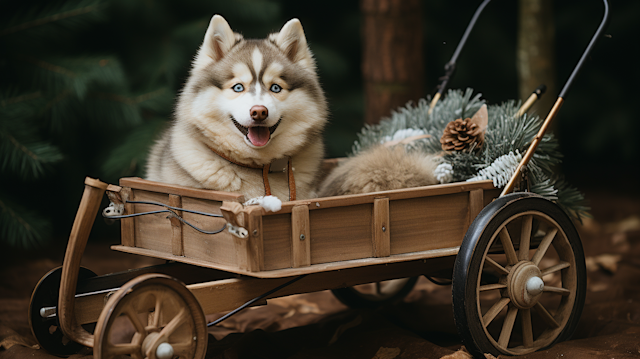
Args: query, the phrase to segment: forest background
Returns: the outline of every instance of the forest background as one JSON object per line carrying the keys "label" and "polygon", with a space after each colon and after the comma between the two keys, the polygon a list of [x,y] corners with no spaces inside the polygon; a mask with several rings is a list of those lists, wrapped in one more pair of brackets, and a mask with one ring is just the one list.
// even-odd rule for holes
{"label": "forest background", "polygon": [[[155,138],[170,121],[176,95],[185,82],[192,59],[203,37],[212,14],[223,14],[233,29],[248,38],[260,38],[279,29],[289,19],[299,17],[317,62],[320,79],[329,101],[331,121],[324,134],[328,157],[341,157],[347,154],[365,120],[373,123],[407,100],[373,112],[368,63],[379,59],[366,47],[387,31],[379,19],[392,19],[408,30],[402,38],[413,41],[407,56],[418,60],[406,68],[411,76],[413,101],[431,94],[480,1],[386,1],[411,5],[408,13],[390,17],[370,12],[374,0],[352,1],[238,0],[234,1],[194,0],[82,0],[12,1],[0,0],[0,248],[27,249],[57,247],[66,241],[81,194],[85,175],[115,184],[123,176],[143,176],[146,153]],[[578,188],[625,192],[638,196],[640,145],[640,123],[633,115],[639,72],[631,52],[637,45],[640,2],[629,0],[611,0],[611,23],[573,86],[554,126],[565,158],[560,171]],[[522,66],[522,24],[530,17],[522,10],[524,2],[547,4],[541,35],[550,49],[545,80],[551,88],[544,98],[552,103],[600,22],[603,8],[600,1],[565,0],[515,1],[494,0],[487,6],[461,55],[450,88],[472,88],[492,104],[525,97],[535,86],[527,90],[518,66]],[[117,238],[119,227],[96,222],[93,237]],[[384,53],[381,57],[393,58],[394,53]],[[539,112],[545,116],[547,109],[539,108]]]}

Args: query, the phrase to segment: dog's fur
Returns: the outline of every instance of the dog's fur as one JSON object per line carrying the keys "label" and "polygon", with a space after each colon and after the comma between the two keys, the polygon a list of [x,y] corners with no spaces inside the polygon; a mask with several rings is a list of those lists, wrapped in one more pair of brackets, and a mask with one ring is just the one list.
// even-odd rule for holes
{"label": "dog's fur", "polygon": [[[315,196],[313,189],[324,152],[321,134],[327,119],[327,107],[325,98],[317,78],[314,60],[300,23],[296,18],[287,22],[280,31],[262,40],[245,39],[239,34],[233,32],[224,18],[216,14],[211,21],[203,43],[194,61],[190,76],[179,97],[173,124],[152,148],[147,165],[147,179],[186,186],[243,193],[247,199],[265,195],[261,170],[240,166],[218,156],[211,148],[235,162],[248,165],[261,166],[283,157],[292,157],[297,197],[303,199]],[[269,178],[272,194],[283,200],[288,200],[287,173],[271,173]],[[256,105],[266,106],[269,116],[259,123],[251,117],[250,110]],[[239,93],[233,90],[238,83],[244,88]],[[266,133],[265,127],[269,128],[270,136],[265,145]],[[277,84],[282,90],[276,93],[272,84]],[[263,139],[255,142],[256,133]]]}
{"label": "dog's fur", "polygon": [[348,159],[331,172],[322,183],[319,189],[319,197],[364,193],[415,187],[438,184],[434,171],[440,161],[433,155],[427,155],[417,152],[407,152],[403,146],[386,147],[379,145]]}

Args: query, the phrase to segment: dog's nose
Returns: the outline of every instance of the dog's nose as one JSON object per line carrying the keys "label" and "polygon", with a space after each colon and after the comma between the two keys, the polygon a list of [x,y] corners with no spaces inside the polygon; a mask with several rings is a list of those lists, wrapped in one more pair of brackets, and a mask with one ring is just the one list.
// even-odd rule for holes
{"label": "dog's nose", "polygon": [[268,110],[265,106],[259,105],[254,105],[250,110],[250,115],[252,119],[258,122],[264,121],[268,116]]}

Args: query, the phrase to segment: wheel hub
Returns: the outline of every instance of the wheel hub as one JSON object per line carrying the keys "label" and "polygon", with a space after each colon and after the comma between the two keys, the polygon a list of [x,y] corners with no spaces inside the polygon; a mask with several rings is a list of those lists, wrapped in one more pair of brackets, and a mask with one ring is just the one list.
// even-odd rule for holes
{"label": "wheel hub", "polygon": [[527,309],[532,308],[536,304],[544,289],[544,284],[541,272],[537,265],[529,261],[521,261],[515,265],[507,279],[508,283],[507,285],[509,297],[514,305],[520,309]]}

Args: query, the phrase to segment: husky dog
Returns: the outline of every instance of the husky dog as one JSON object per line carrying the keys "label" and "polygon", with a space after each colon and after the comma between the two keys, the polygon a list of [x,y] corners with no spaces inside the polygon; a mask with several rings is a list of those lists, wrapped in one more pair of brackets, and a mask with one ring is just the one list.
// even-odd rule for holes
{"label": "husky dog", "polygon": [[[293,174],[298,199],[313,197],[316,178],[324,154],[322,132],[327,120],[327,104],[317,77],[314,61],[299,20],[293,19],[286,23],[280,31],[260,40],[246,39],[232,31],[224,17],[215,14],[211,20],[202,45],[195,58],[190,76],[179,97],[173,124],[152,147],[147,166],[147,179],[186,186],[243,193],[246,198],[264,196],[268,182],[273,195],[285,201],[289,198],[289,176]],[[264,181],[262,167],[284,158],[294,172],[278,169],[279,173],[270,173]]]}
{"label": "husky dog", "polygon": [[320,186],[318,193],[320,197],[364,193],[424,186],[439,183],[434,172],[440,161],[437,155],[428,155],[418,152],[407,152],[404,146],[400,145],[390,147],[379,145],[348,159],[342,163],[327,176]]}

